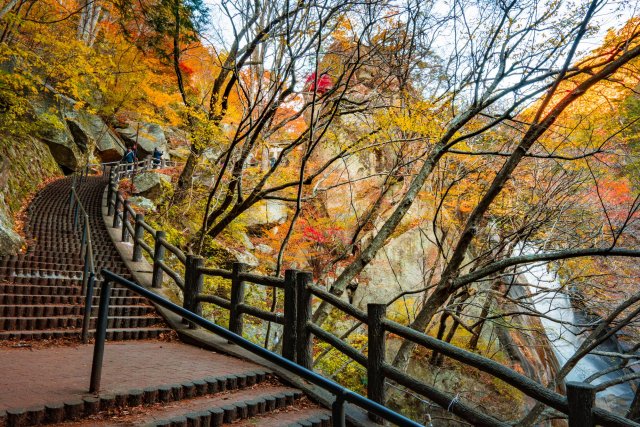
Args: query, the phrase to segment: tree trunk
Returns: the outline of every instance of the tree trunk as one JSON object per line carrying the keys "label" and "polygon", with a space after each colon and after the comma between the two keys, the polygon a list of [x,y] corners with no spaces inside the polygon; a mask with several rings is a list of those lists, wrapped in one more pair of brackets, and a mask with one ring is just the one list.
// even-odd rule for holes
{"label": "tree trunk", "polygon": [[476,350],[481,333],[486,319],[488,315],[494,298],[492,294],[500,288],[501,282],[497,280],[495,280],[490,289],[491,291],[487,293],[486,299],[484,303],[481,311],[480,318],[479,322],[474,331],[475,333],[471,338],[469,342],[469,349],[472,351]]}
{"label": "tree trunk", "polygon": [[191,186],[196,164],[200,155],[200,150],[196,150],[192,145],[190,153],[185,164],[182,172],[179,177],[177,185],[174,193],[172,203],[181,203],[186,198],[188,191]]}
{"label": "tree trunk", "polygon": [[97,28],[102,11],[101,7],[96,0],[91,1],[89,0],[85,0],[81,3],[82,11],[78,25],[77,38],[83,42],[88,46],[92,46],[97,35]]}

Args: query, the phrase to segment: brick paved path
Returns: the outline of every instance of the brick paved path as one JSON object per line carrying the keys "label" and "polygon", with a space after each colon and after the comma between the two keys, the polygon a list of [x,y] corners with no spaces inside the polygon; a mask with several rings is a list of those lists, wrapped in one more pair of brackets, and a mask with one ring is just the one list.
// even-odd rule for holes
{"label": "brick paved path", "polygon": [[[102,381],[102,392],[126,391],[131,389],[198,380],[208,376],[216,376],[246,372],[260,368],[258,365],[177,342],[143,341],[106,343]],[[88,396],[88,388],[93,348],[91,344],[40,349],[18,348],[0,348],[0,411],[11,408],[35,406],[66,401],[75,398]]]}

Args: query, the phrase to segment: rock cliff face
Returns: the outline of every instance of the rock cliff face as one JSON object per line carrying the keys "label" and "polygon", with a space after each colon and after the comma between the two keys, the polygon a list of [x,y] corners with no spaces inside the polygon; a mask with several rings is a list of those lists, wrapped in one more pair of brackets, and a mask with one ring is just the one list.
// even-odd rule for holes
{"label": "rock cliff face", "polygon": [[51,153],[44,143],[34,138],[27,136],[20,139],[10,139],[0,135],[0,255],[15,254],[21,247],[23,243],[21,238],[15,230],[14,217],[25,204],[27,196],[37,189],[40,184],[47,179],[60,175],[61,171]]}
{"label": "rock cliff face", "polygon": [[56,119],[56,124],[40,130],[42,141],[47,144],[53,157],[62,168],[65,173],[73,172],[93,156],[103,163],[122,159],[125,147],[118,137],[99,116],[75,108],[76,102],[66,97],[45,92],[32,104],[36,115],[48,115]]}
{"label": "rock cliff face", "polygon": [[18,137],[10,137],[0,134],[0,255],[16,253],[24,243],[15,229],[14,218],[24,204],[28,195],[32,194],[44,181],[62,174],[69,174],[88,162],[99,162],[119,160],[124,152],[124,145],[104,121],[98,116],[76,108],[77,101],[45,91],[36,99],[30,101],[33,115],[38,118],[47,117],[37,129],[37,137],[25,134]]}
{"label": "rock cliff face", "polygon": [[164,158],[168,158],[168,149],[167,140],[163,128],[158,124],[142,122],[128,122],[125,127],[119,127],[115,130],[123,140],[129,145],[138,144],[138,157],[142,159],[146,156],[151,155],[157,146],[163,154]]}

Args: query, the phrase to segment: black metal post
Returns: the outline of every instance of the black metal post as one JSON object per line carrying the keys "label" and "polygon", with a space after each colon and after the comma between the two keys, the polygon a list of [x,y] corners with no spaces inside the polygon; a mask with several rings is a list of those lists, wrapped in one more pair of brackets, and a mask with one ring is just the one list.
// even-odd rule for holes
{"label": "black metal post", "polygon": [[84,262],[82,280],[82,295],[84,295],[87,287],[89,276],[89,250],[85,251]]}
{"label": "black metal post", "polygon": [[77,201],[74,205],[74,211],[73,226],[74,230],[77,230],[78,221],[79,209],[79,204]]}
{"label": "black metal post", "polygon": [[134,239],[133,254],[132,261],[137,262],[142,259],[142,248],[140,244],[144,237],[144,228],[142,227],[142,223],[144,219],[144,214],[138,213],[135,218]]}
{"label": "black metal post", "polygon": [[345,397],[341,394],[337,394],[333,403],[332,404],[332,421],[333,427],[346,427],[345,412]]}
{"label": "black metal post", "polygon": [[100,387],[102,369],[108,319],[108,313],[111,288],[111,283],[108,279],[103,282],[100,293],[100,298],[98,316],[96,327],[95,340],[89,393],[95,393],[99,391]]}
{"label": "black metal post", "polygon": [[119,210],[120,204],[120,197],[119,191],[115,192],[114,214],[114,215],[112,228],[118,228],[120,225],[120,218],[118,210]]}
{"label": "black metal post", "polygon": [[313,363],[313,339],[311,334],[307,325],[311,320],[312,312],[312,296],[307,287],[308,283],[312,282],[312,274],[308,272],[300,272],[296,275],[297,289],[297,304],[296,327],[297,342],[296,343],[296,355],[298,364],[308,369],[312,369]]}
{"label": "black metal post", "polygon": [[87,232],[87,219],[85,216],[83,223],[81,241],[81,247],[80,258],[84,258],[86,252]]}
{"label": "black metal post", "polygon": [[92,313],[92,307],[94,290],[95,278],[94,273],[90,273],[85,293],[85,307],[83,316],[82,333],[82,340],[85,345],[88,341],[88,337],[90,324],[90,317]]}
{"label": "black metal post", "polygon": [[[386,304],[367,304],[368,333],[367,384],[367,397],[375,402],[385,405],[384,376],[382,367],[385,359],[386,343],[384,326],[382,322],[386,315]],[[369,418],[378,423],[382,423],[383,419],[377,415],[369,412]]]}
{"label": "black metal post", "polygon": [[129,240],[129,233],[127,225],[129,220],[129,211],[128,213],[129,205],[129,200],[125,200],[123,205],[122,222],[122,228],[121,241],[124,242],[128,242]]}
{"label": "black metal post", "polygon": [[156,231],[154,252],[153,263],[152,287],[157,288],[162,287],[163,279],[163,272],[162,268],[160,264],[164,261],[165,248],[161,243],[161,239],[164,239],[167,233],[163,231]]}
{"label": "black metal post", "polygon": [[245,282],[240,279],[240,274],[246,272],[249,267],[245,264],[237,262],[233,264],[232,271],[232,279],[230,301],[230,307],[229,330],[238,335],[242,336],[243,326],[243,315],[240,309],[240,304],[244,303],[245,289]]}
{"label": "black metal post", "polygon": [[[298,273],[296,270],[285,270],[284,295],[284,331],[283,338],[282,356],[292,361],[295,361],[295,357],[297,336],[296,319],[297,315],[297,296],[296,277]],[[276,296],[274,287],[274,298]]]}
{"label": "black metal post", "polygon": [[579,382],[572,382],[566,382],[566,388],[568,404],[568,421],[569,427],[591,427],[595,426],[595,420],[592,410],[595,400],[595,386],[591,384]]}

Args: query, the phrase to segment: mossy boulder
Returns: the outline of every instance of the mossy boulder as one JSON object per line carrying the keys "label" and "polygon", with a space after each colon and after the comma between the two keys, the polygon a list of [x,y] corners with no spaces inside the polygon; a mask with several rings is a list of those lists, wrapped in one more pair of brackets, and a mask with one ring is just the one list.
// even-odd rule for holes
{"label": "mossy boulder", "polygon": [[153,199],[159,197],[163,192],[163,182],[170,183],[171,179],[168,175],[152,172],[147,172],[137,175],[133,178],[134,194]]}

